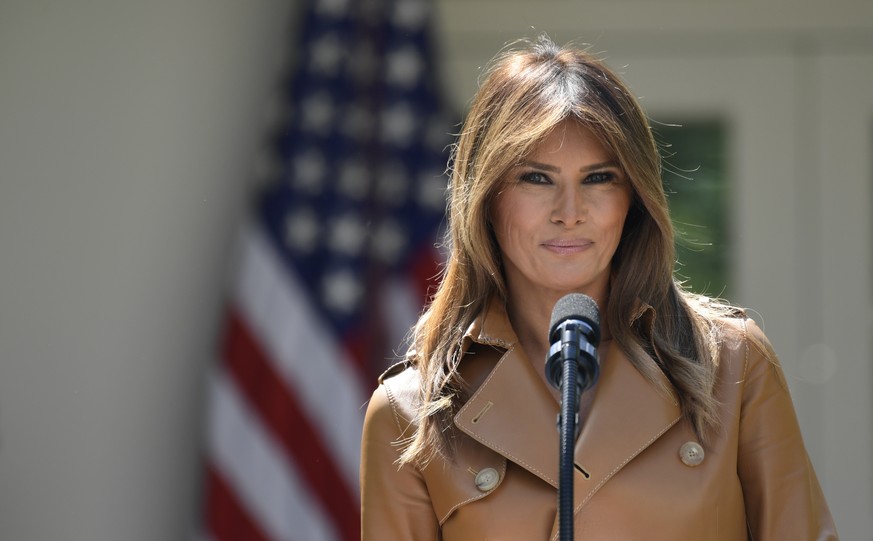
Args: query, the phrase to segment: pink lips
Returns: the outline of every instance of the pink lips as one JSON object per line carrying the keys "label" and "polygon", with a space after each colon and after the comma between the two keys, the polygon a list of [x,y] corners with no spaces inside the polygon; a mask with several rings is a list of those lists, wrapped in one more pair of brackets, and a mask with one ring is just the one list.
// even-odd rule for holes
{"label": "pink lips", "polygon": [[558,254],[572,254],[579,253],[586,250],[592,246],[593,242],[588,239],[552,239],[542,243],[543,247],[552,252]]}

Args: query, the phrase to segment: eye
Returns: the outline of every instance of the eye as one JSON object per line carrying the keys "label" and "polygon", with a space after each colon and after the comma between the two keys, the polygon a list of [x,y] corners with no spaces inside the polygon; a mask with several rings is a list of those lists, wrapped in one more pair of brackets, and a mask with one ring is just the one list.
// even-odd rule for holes
{"label": "eye", "polygon": [[616,180],[616,174],[612,172],[608,171],[600,171],[589,174],[583,181],[584,184],[602,184],[609,183]]}
{"label": "eye", "polygon": [[525,183],[534,184],[546,184],[550,183],[549,177],[543,173],[535,171],[530,171],[524,173],[520,175],[520,181]]}

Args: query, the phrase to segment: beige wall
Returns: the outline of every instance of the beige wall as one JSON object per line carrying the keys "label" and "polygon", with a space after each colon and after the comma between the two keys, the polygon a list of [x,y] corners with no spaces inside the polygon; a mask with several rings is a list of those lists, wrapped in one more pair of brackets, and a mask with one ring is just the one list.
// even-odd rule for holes
{"label": "beige wall", "polygon": [[228,251],[264,123],[265,104],[275,82],[277,65],[286,45],[290,6],[280,1],[241,2],[218,0],[123,2],[91,0],[67,2],[4,0],[0,5],[0,540],[141,541],[183,539],[193,520],[199,488],[198,458],[205,368],[214,351]]}
{"label": "beige wall", "polygon": [[[89,0],[74,3],[7,0],[0,5],[0,540],[184,539],[192,529],[197,502],[204,371],[215,347],[229,244],[244,202],[250,170],[266,122],[262,115],[275,84],[292,8],[287,2],[169,1],[130,3]],[[718,113],[733,127],[731,165],[738,188],[734,199],[738,301],[757,309],[787,368],[809,447],[845,539],[865,539],[873,529],[871,418],[871,297],[870,152],[872,145],[873,6],[867,0],[802,3],[788,0],[695,2],[441,0],[438,4],[447,95],[460,109],[473,92],[478,69],[508,40],[546,30],[556,39],[589,41],[625,74],[655,119],[677,113]]]}

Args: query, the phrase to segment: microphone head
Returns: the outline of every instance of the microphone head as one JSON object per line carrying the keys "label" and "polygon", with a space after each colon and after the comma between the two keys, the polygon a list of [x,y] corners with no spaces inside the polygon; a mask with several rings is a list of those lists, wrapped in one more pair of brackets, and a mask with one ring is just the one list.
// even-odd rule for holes
{"label": "microphone head", "polygon": [[579,293],[572,293],[566,295],[558,300],[554,306],[552,313],[550,325],[549,336],[553,335],[557,327],[562,323],[568,320],[579,320],[584,321],[590,325],[596,334],[597,337],[595,343],[599,342],[600,328],[599,309],[595,301],[589,296]]}

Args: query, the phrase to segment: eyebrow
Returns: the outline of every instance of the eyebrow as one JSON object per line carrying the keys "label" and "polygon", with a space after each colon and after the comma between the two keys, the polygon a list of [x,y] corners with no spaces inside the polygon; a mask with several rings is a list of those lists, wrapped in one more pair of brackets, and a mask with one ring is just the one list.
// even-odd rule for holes
{"label": "eyebrow", "polygon": [[[613,160],[588,165],[580,168],[579,172],[589,172],[612,167],[615,168],[619,168],[618,163]],[[517,165],[531,167],[550,172],[561,172],[560,168],[553,165],[532,161],[523,161]]]}

